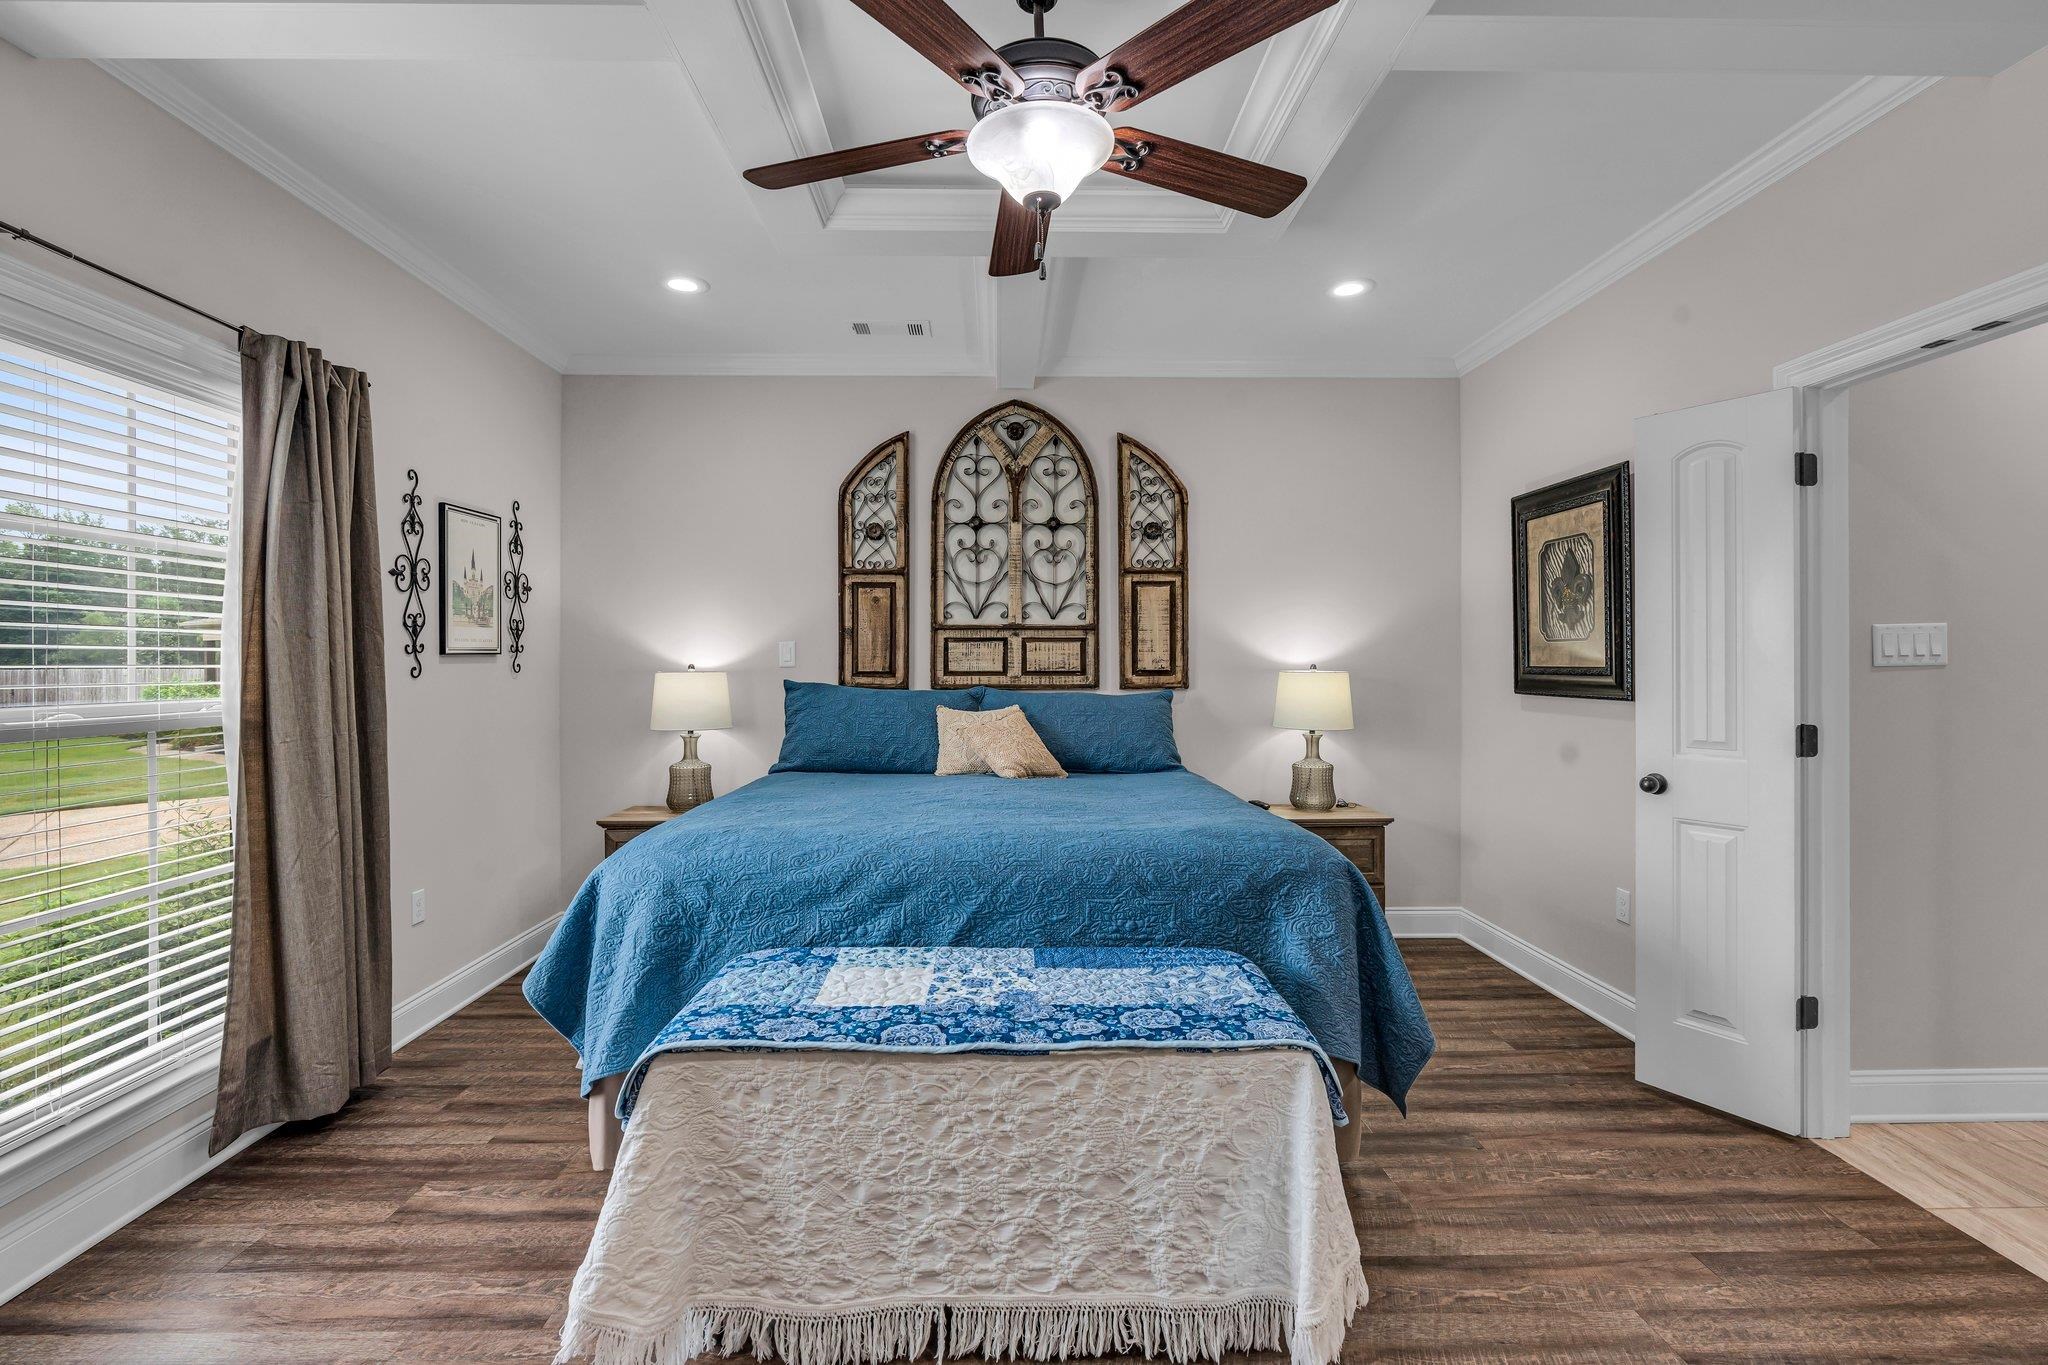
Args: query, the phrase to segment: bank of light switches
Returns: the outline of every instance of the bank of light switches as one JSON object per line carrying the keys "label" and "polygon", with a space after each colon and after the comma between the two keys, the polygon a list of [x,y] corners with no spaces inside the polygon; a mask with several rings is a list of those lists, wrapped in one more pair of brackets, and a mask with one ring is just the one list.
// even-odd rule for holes
{"label": "bank of light switches", "polygon": [[1872,628],[1872,666],[1882,668],[1905,667],[1941,667],[1948,663],[1948,628],[1946,623],[1912,623],[1908,624],[1875,624]]}

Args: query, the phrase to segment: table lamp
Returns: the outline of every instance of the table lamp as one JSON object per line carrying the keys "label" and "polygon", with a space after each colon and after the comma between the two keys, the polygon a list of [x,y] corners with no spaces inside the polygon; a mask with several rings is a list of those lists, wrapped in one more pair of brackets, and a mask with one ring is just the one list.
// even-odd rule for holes
{"label": "table lamp", "polygon": [[712,799],[711,766],[697,756],[698,731],[732,728],[727,675],[722,672],[698,672],[691,665],[683,672],[658,672],[654,683],[650,729],[681,732],[684,756],[669,768],[668,809],[680,813]]}
{"label": "table lamp", "polygon": [[1319,756],[1319,742],[1322,732],[1354,728],[1348,671],[1337,670],[1323,671],[1312,666],[1308,669],[1279,672],[1273,722],[1275,728],[1305,731],[1306,749],[1304,757],[1293,764],[1289,805],[1301,811],[1329,811],[1336,806],[1332,765]]}

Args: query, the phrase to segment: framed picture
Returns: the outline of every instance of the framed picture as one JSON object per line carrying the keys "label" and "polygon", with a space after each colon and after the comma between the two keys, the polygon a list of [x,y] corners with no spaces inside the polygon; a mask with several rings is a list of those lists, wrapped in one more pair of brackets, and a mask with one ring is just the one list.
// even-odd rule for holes
{"label": "framed picture", "polygon": [[440,505],[440,653],[444,655],[498,655],[501,651],[502,612],[500,608],[501,560],[501,519],[495,515],[443,501]]}
{"label": "framed picture", "polygon": [[1633,700],[1632,536],[1630,467],[1625,462],[1512,499],[1514,628],[1515,634],[1514,692],[1525,694]]}

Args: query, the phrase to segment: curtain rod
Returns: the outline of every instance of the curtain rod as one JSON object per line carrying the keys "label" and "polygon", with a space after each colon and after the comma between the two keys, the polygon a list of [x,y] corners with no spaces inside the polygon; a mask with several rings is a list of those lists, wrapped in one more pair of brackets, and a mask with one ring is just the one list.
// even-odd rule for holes
{"label": "curtain rod", "polygon": [[22,228],[0,221],[0,233],[51,252],[84,267],[114,279],[163,301],[239,334],[243,329],[210,312],[206,311],[69,250]]}

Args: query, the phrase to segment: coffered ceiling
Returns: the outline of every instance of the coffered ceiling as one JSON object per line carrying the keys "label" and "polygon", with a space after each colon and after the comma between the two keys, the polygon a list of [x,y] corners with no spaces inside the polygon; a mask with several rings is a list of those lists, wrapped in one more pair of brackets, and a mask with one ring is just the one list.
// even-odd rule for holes
{"label": "coffered ceiling", "polygon": [[[958,157],[784,192],[754,189],[739,178],[744,167],[968,124],[967,99],[941,74],[846,0],[0,0],[0,35],[40,58],[91,58],[560,369],[596,373],[985,374],[1018,388],[1044,375],[1434,375],[1460,373],[1941,77],[1990,75],[2048,43],[2048,5],[2029,0],[1349,0],[1143,105],[1142,126],[1302,173],[1311,188],[1285,215],[1262,221],[1109,176],[1096,176],[1055,216],[1048,281],[985,274],[997,189]],[[1173,8],[1172,0],[1060,0],[1047,29],[1103,52]],[[967,21],[996,45],[1030,31],[1016,0],[956,0]],[[930,324],[924,337],[855,334],[853,322]],[[1377,282],[1362,298],[1331,299],[1329,286],[1348,277]],[[662,286],[679,273],[707,281],[708,292],[685,297]]]}

